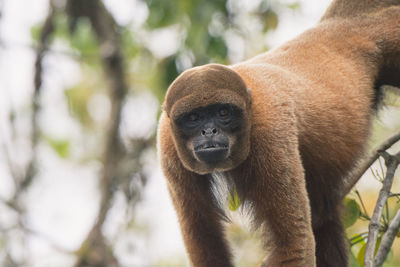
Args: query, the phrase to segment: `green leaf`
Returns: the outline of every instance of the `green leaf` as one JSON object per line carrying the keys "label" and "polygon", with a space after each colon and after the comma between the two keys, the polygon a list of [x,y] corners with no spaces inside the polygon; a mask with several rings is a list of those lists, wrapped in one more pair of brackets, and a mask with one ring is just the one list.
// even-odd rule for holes
{"label": "green leaf", "polygon": [[121,42],[123,50],[124,56],[126,59],[126,61],[131,60],[138,56],[141,50],[138,43],[136,41],[134,37],[132,32],[125,28],[121,28]]}
{"label": "green leaf", "polygon": [[287,7],[290,9],[295,10],[300,8],[301,7],[301,3],[299,2],[295,2],[293,3],[287,4]]}
{"label": "green leaf", "polygon": [[383,233],[379,236],[378,237],[375,248],[374,255],[375,255],[380,245],[382,239],[382,235]]}
{"label": "green leaf", "polygon": [[[357,256],[357,260],[358,262],[361,266],[365,266],[364,265],[365,252],[367,243],[365,242],[361,248]],[[374,257],[380,245],[382,239],[382,235],[380,235],[377,240],[375,248],[374,255]]]}
{"label": "green leaf", "polygon": [[[176,62],[177,58],[176,55],[173,55],[165,59],[164,74],[165,85],[167,86],[173,82],[179,74],[178,70],[177,69]],[[167,89],[166,86],[165,89]]]}
{"label": "green leaf", "polygon": [[364,266],[365,251],[366,249],[366,244],[365,241],[359,252],[357,256],[357,260],[360,266]]}
{"label": "green leaf", "polygon": [[240,207],[241,203],[238,193],[237,192],[235,188],[232,193],[229,195],[228,200],[229,209],[232,211],[235,211]]}
{"label": "green leaf", "polygon": [[78,18],[75,30],[69,40],[70,40],[70,45],[81,53],[81,54],[86,55],[90,55],[97,54],[99,50],[97,41],[92,30],[92,26],[87,18]]}
{"label": "green leaf", "polygon": [[70,114],[74,116],[83,126],[88,127],[92,126],[93,121],[89,113],[87,108],[87,104],[89,100],[93,93],[94,88],[89,85],[91,84],[79,84],[79,85],[64,91],[67,101]]}
{"label": "green leaf", "polygon": [[357,244],[364,244],[366,239],[366,237],[365,233],[360,233],[362,234],[357,234],[353,235],[351,239],[350,238],[351,243],[351,246],[353,246]]}
{"label": "green leaf", "polygon": [[268,9],[268,11],[267,9],[263,15],[264,19],[264,31],[266,31],[272,29],[276,29],[278,25],[278,16],[274,10]]}
{"label": "green leaf", "polygon": [[43,23],[39,23],[41,24],[37,24],[31,27],[30,32],[31,38],[36,42],[40,41],[39,40],[42,29]]}
{"label": "green leaf", "polygon": [[67,158],[70,154],[70,144],[68,140],[62,139],[54,139],[49,137],[48,136],[47,141],[52,149],[62,158]]}
{"label": "green leaf", "polygon": [[147,25],[151,28],[159,28],[168,26],[172,24],[179,19],[178,13],[179,15],[180,11],[175,1],[169,0],[168,1],[164,0],[145,0],[148,4],[149,11],[149,15],[147,19]]}
{"label": "green leaf", "polygon": [[212,58],[216,59],[218,61],[222,60],[226,58],[228,53],[228,49],[224,39],[221,37],[214,37],[210,36],[208,40],[207,54]]}
{"label": "green leaf", "polygon": [[343,204],[342,221],[345,227],[347,228],[354,224],[360,216],[361,215],[361,211],[359,206],[357,202],[353,199],[347,198],[343,201]]}
{"label": "green leaf", "polygon": [[358,259],[354,256],[353,252],[350,251],[349,256],[349,267],[360,267],[363,265],[359,265],[361,264],[356,260]]}

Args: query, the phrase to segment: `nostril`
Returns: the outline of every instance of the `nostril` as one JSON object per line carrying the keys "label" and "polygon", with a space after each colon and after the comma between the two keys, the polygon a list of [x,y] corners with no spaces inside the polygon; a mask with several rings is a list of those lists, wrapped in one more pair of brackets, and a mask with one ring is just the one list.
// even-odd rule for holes
{"label": "nostril", "polygon": [[201,135],[204,136],[209,136],[214,135],[218,133],[218,130],[215,128],[209,128],[201,130]]}

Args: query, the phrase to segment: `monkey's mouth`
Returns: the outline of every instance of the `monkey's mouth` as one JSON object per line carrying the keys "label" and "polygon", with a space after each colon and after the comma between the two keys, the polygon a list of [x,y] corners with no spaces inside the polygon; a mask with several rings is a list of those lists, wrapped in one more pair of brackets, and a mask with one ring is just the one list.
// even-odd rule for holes
{"label": "monkey's mouth", "polygon": [[227,157],[228,153],[228,146],[227,144],[217,143],[211,142],[213,143],[204,143],[199,145],[194,148],[195,154],[198,159],[203,162],[211,164],[212,163],[217,163],[223,160]]}
{"label": "monkey's mouth", "polygon": [[222,149],[226,149],[229,147],[225,144],[215,143],[207,143],[205,144],[201,144],[195,147],[194,149],[196,152],[200,150],[213,150]]}

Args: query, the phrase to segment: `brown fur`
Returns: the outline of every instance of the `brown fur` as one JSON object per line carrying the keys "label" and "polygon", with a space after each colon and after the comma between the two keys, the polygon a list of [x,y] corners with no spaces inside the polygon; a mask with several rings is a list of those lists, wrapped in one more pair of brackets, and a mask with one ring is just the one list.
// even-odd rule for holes
{"label": "brown fur", "polygon": [[381,84],[400,85],[400,0],[337,0],[331,5],[319,24],[281,47],[229,68],[214,64],[195,68],[181,74],[168,90],[159,127],[159,150],[163,170],[168,182],[168,187],[179,219],[185,244],[193,266],[232,266],[230,250],[225,240],[218,208],[212,200],[210,174],[213,170],[197,162],[189,148],[183,143],[173,122],[174,117],[195,107],[227,102],[238,105],[245,111],[246,123],[244,136],[231,151],[239,156],[221,169],[233,180],[240,198],[252,208],[255,225],[264,229],[265,244],[272,244],[271,253],[263,262],[262,266],[347,266],[347,246],[339,216],[340,192],[343,180],[363,151],[368,135],[376,90]]}

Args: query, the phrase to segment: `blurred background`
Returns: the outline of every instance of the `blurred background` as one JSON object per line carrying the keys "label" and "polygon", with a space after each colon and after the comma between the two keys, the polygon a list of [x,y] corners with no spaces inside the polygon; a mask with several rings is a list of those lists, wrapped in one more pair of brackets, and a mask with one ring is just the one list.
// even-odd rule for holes
{"label": "blurred background", "polygon": [[[225,64],[236,63],[279,45],[317,23],[330,1],[326,0],[242,0],[84,0],[0,0],[0,266],[188,266],[177,222],[156,155],[156,127],[162,101],[168,85],[182,71],[193,66],[214,62]],[[234,223],[228,226],[227,234],[234,250],[236,266],[256,266],[264,256],[256,235],[249,232],[245,222],[233,211]],[[374,133],[371,137],[371,148],[400,128],[400,98],[390,90],[386,107],[380,111],[374,123]],[[384,168],[377,163],[375,170],[367,174],[357,188],[368,213],[372,213],[380,185],[379,178]],[[358,216],[348,229],[349,238],[367,231],[367,221]],[[397,239],[385,266],[400,266],[400,247]],[[353,266],[358,266],[357,256],[362,255],[363,241],[352,246]],[[388,209],[388,219],[399,206],[394,198]],[[360,197],[352,192],[350,199],[360,204]],[[394,191],[398,190],[398,183],[394,183]]]}

